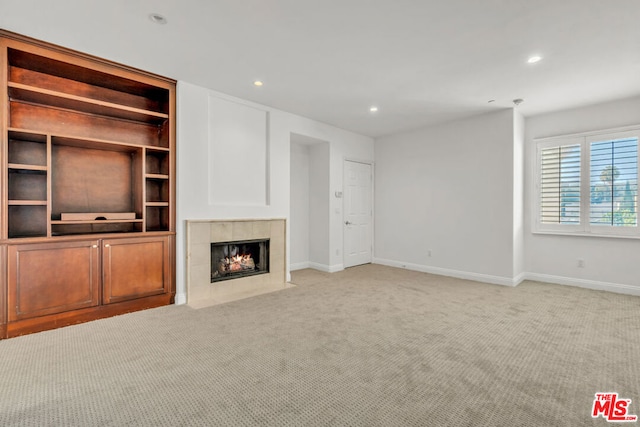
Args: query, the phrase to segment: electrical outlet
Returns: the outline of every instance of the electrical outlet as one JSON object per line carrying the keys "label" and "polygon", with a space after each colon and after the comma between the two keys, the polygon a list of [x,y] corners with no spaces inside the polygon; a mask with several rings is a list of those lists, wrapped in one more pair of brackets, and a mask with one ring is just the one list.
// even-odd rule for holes
{"label": "electrical outlet", "polygon": [[585,266],[585,261],[582,259],[578,259],[577,262],[577,267],[582,268],[586,267]]}

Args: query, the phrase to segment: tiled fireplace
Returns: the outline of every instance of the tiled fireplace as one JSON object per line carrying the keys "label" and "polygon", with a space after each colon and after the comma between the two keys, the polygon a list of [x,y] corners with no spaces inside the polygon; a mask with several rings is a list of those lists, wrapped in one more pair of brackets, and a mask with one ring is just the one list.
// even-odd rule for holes
{"label": "tiled fireplace", "polygon": [[[287,288],[285,256],[285,219],[257,219],[255,220],[201,220],[187,221],[187,296],[188,304],[197,308],[226,302]],[[258,274],[253,270],[248,274],[241,274],[244,269],[265,267],[269,266]],[[251,259],[248,254],[250,248],[254,253]],[[259,254],[258,249],[264,250],[266,244],[268,249]],[[259,244],[255,242],[268,242]]]}

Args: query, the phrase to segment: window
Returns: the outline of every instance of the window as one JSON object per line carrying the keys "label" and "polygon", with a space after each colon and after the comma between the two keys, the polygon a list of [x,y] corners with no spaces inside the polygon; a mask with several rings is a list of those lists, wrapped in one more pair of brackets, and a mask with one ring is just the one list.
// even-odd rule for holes
{"label": "window", "polygon": [[590,143],[590,200],[589,221],[592,226],[637,227],[638,162],[638,136],[617,139],[607,140],[597,140]]}
{"label": "window", "polygon": [[612,131],[537,140],[536,195],[537,200],[534,230],[538,232],[547,232],[567,234],[640,236],[637,208],[638,190],[638,144],[640,137],[640,128],[622,131]]}
{"label": "window", "polygon": [[540,193],[541,222],[547,224],[578,224],[580,220],[580,144],[572,144],[542,149],[541,158],[541,188]]}

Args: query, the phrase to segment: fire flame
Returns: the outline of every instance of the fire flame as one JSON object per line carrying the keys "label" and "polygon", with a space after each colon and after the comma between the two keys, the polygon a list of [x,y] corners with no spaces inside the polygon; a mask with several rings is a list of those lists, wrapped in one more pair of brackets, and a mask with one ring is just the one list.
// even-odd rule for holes
{"label": "fire flame", "polygon": [[252,259],[251,254],[242,255],[239,254],[231,257],[225,257],[225,263],[228,267],[228,270],[233,271],[237,271],[242,270],[248,261]]}

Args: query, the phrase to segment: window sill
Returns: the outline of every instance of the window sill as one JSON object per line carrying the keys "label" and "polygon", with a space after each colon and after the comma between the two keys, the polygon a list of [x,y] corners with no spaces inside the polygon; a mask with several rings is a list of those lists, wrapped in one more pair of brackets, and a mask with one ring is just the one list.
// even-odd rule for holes
{"label": "window sill", "polygon": [[604,238],[625,239],[640,239],[640,235],[636,234],[616,234],[584,232],[584,231],[575,232],[542,230],[531,231],[533,235],[552,235],[557,236],[580,237]]}

